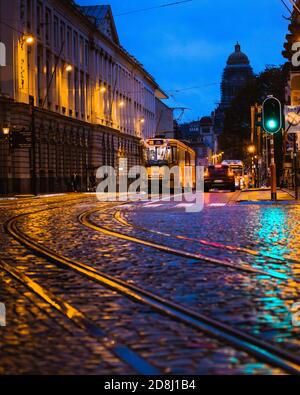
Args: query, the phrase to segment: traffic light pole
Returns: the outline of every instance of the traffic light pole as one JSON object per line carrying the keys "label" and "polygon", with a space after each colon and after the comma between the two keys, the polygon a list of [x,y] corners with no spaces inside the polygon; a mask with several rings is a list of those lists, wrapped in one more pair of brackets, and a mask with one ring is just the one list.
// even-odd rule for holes
{"label": "traffic light pole", "polygon": [[276,165],[275,159],[274,140],[274,135],[271,135],[270,143],[271,163],[270,169],[271,173],[271,200],[273,201],[277,201],[277,184]]}

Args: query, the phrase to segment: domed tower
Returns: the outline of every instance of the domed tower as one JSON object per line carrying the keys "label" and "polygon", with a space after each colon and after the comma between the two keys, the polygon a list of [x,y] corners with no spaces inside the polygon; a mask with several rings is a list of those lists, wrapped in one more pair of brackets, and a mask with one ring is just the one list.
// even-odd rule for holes
{"label": "domed tower", "polygon": [[221,103],[226,106],[229,106],[231,102],[236,96],[241,89],[253,75],[253,71],[248,58],[242,51],[241,53],[241,47],[238,42],[235,46],[235,52],[232,53],[227,60],[227,64],[224,70],[221,87],[222,96]]}
{"label": "domed tower", "polygon": [[214,128],[215,134],[219,135],[222,133],[225,114],[225,112],[229,107],[232,101],[236,96],[241,89],[246,85],[247,81],[253,77],[253,70],[250,64],[248,57],[241,51],[241,47],[238,42],[235,46],[235,50],[229,57],[225,68],[223,74],[221,86],[221,101],[218,107],[215,112],[214,123]]}

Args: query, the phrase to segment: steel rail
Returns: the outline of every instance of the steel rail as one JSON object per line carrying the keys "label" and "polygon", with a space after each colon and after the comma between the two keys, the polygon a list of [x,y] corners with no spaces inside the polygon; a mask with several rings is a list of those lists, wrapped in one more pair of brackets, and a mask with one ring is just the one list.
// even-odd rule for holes
{"label": "steel rail", "polygon": [[7,273],[32,292],[50,305],[79,328],[97,340],[105,348],[111,352],[135,371],[140,374],[147,375],[160,374],[159,370],[151,365],[136,353],[128,347],[117,341],[113,338],[108,337],[103,330],[85,316],[81,311],[43,287],[15,268],[2,260],[0,260],[0,267]]}
{"label": "steel rail", "polygon": [[122,214],[121,210],[117,210],[114,217],[118,222],[128,227],[131,227],[143,231],[163,236],[170,238],[174,238],[188,241],[201,244],[210,247],[218,249],[224,249],[235,252],[241,252],[250,255],[255,256],[259,256],[269,258],[283,262],[287,260],[300,265],[300,261],[295,259],[288,256],[282,257],[260,251],[256,251],[249,248],[235,246],[225,245],[221,243],[213,242],[207,240],[191,238],[186,236],[176,235],[171,234],[150,229],[130,223],[126,220]]}
{"label": "steel rail", "polygon": [[[175,320],[218,339],[226,342],[239,349],[244,351],[260,360],[265,362],[273,366],[278,367],[291,374],[300,374],[300,357],[257,338],[238,330],[210,317],[198,313],[148,291],[106,274],[78,261],[71,259],[53,251],[35,241],[25,234],[18,228],[17,224],[20,219],[28,215],[24,214],[11,219],[6,224],[7,232],[23,245],[38,255],[43,257],[49,259],[57,265],[70,269],[106,287],[135,301],[149,306],[156,311]],[[79,219],[85,225],[90,225],[84,222],[84,218],[96,210],[91,210],[81,214]],[[93,226],[92,229],[97,230],[98,227]],[[114,207],[109,206],[106,210]]]}
{"label": "steel rail", "polygon": [[[34,207],[38,207],[44,205],[50,205],[61,204],[61,200],[60,202],[57,198],[56,202],[54,198],[64,197],[63,201],[68,202],[73,202],[77,201],[84,200],[84,198],[90,198],[94,195],[87,195],[79,196],[71,198],[67,198],[70,197],[67,195],[63,195],[65,196],[53,196],[38,198],[40,197],[35,197],[23,199],[21,200],[17,199],[7,202],[1,203],[1,200],[0,203],[0,210],[9,208],[13,207],[16,209],[21,209],[26,208],[29,206]],[[18,207],[18,205],[26,205],[26,207]]]}
{"label": "steel rail", "polygon": [[128,235],[119,231],[114,231],[102,226],[100,226],[89,219],[91,215],[95,213],[101,211],[98,209],[92,209],[84,213],[79,217],[79,221],[85,226],[94,230],[101,233],[135,243],[161,251],[170,254],[183,257],[188,259],[192,259],[230,268],[237,270],[251,273],[260,274],[266,276],[273,277],[279,279],[285,279],[285,276],[280,273],[273,271],[266,271],[259,269],[253,267],[247,264],[238,264],[230,260],[223,260],[205,255],[197,253],[191,253],[187,251],[173,248],[136,237]]}

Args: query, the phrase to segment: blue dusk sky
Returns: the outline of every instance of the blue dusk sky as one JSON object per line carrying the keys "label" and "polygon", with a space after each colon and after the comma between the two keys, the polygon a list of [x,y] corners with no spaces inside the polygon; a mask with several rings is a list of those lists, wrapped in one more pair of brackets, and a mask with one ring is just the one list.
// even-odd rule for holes
{"label": "blue dusk sky", "polygon": [[[239,40],[243,52],[247,54],[255,73],[262,71],[266,65],[279,65],[285,62],[281,54],[287,31],[288,22],[283,16],[290,16],[280,0],[195,0],[175,6],[126,15],[117,15],[130,11],[174,2],[177,0],[112,0],[102,3],[98,0],[76,0],[80,5],[111,4],[121,44],[141,62],[166,92],[173,95],[167,102],[171,107],[185,106],[190,109],[185,114],[183,121],[190,121],[211,113],[220,99],[220,84],[222,73],[228,57],[233,51],[235,43]],[[183,91],[173,93],[177,90]]]}

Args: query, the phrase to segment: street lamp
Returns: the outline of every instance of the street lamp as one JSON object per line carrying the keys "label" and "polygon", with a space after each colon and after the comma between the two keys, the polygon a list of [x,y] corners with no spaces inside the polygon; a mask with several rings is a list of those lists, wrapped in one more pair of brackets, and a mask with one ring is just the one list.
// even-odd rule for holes
{"label": "street lamp", "polygon": [[65,66],[65,70],[68,72],[71,72],[73,69],[72,65],[68,64]]}
{"label": "street lamp", "polygon": [[124,107],[125,106],[125,102],[124,101],[120,101],[119,104],[120,107]]}
{"label": "street lamp", "polygon": [[249,147],[248,145],[248,151],[250,154],[254,154],[256,150],[256,147],[254,145],[250,145]]}
{"label": "street lamp", "polygon": [[3,131],[3,135],[6,137],[9,135],[10,131],[10,130],[9,126],[4,126],[2,130]]}
{"label": "street lamp", "polygon": [[28,45],[32,45],[33,44],[35,40],[33,36],[31,35],[23,35],[23,36],[20,41],[21,41],[21,43],[22,47],[24,43]]}
{"label": "street lamp", "polygon": [[251,173],[252,183],[252,187],[255,187],[256,181],[255,168],[254,159],[254,155],[256,151],[256,149],[255,145],[251,144],[253,145],[248,146],[248,151],[251,156]]}
{"label": "street lamp", "polygon": [[31,44],[35,43],[34,42],[34,37],[32,36],[25,36],[25,43],[30,45]]}

